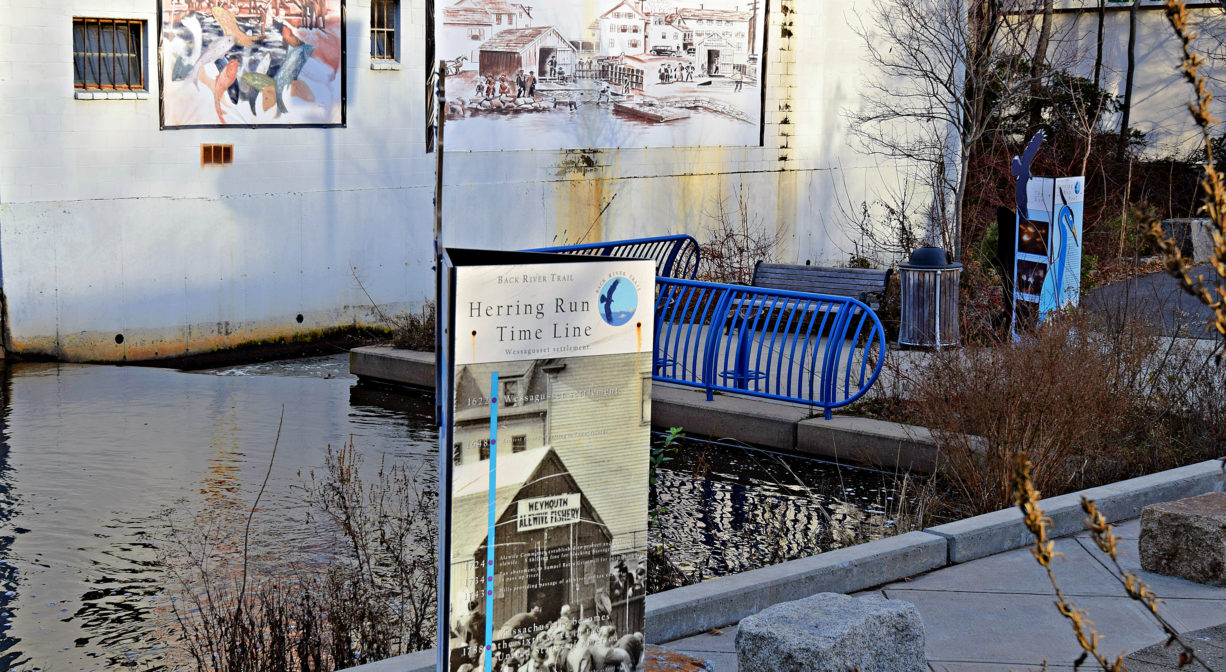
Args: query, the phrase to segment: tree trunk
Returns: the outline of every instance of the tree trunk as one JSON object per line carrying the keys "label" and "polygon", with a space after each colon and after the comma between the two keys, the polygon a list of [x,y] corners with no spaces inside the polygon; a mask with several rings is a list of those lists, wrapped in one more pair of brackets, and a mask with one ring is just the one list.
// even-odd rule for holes
{"label": "tree trunk", "polygon": [[1096,54],[1093,75],[1093,79],[1096,96],[1101,88],[1101,76],[1105,26],[1105,10],[1106,4],[1105,0],[1098,0],[1098,14],[1097,35]]}
{"label": "tree trunk", "polygon": [[1027,138],[1033,135],[1042,121],[1041,117],[1043,102],[1040,96],[1042,79],[1044,72],[1046,56],[1050,40],[1052,8],[1053,4],[1052,0],[1043,0],[1043,8],[1041,25],[1031,69],[1031,99],[1029,104],[1030,112],[1027,134]]}
{"label": "tree trunk", "polygon": [[1120,160],[1124,159],[1128,142],[1128,132],[1130,117],[1130,110],[1132,101],[1135,60],[1136,29],[1139,0],[1134,0],[1130,8],[1125,91],[1121,107],[1121,119],[1117,151]]}

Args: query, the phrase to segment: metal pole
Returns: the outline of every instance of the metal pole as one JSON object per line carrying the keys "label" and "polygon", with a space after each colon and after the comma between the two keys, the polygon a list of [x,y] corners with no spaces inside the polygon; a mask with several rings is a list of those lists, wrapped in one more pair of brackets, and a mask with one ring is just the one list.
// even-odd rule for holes
{"label": "metal pole", "polygon": [[935,328],[935,339],[938,352],[942,347],[941,339],[941,324],[940,319],[942,270],[936,270],[936,282]]}
{"label": "metal pole", "polygon": [[436,257],[436,261],[441,261],[442,216],[442,205],[444,170],[443,143],[444,139],[445,107],[445,95],[446,61],[440,60],[437,67],[436,83],[434,96],[435,100],[435,145],[434,149],[436,157],[435,166],[434,217],[434,242]]}

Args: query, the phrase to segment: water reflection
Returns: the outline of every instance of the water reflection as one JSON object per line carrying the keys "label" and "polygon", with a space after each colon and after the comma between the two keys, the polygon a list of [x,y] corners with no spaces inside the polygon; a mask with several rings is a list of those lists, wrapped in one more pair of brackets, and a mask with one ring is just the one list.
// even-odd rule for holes
{"label": "water reflection", "polygon": [[[168,507],[189,516],[198,511],[220,526],[244,520],[266,471],[283,408],[284,421],[271,476],[252,529],[253,565],[270,572],[291,566],[318,567],[330,559],[335,540],[301,504],[299,484],[323,466],[327,448],[351,441],[364,454],[364,477],[373,477],[383,459],[400,462],[423,475],[422,489],[434,489],[436,440],[431,398],[386,388],[357,386],[344,355],[190,373],[156,368],[42,364],[0,368],[0,669],[46,670],[175,669],[177,660],[167,650],[176,590],[159,561],[159,544],[165,542]],[[730,573],[816,552],[845,541],[849,530],[883,529],[889,486],[878,472],[839,470],[811,460],[774,458],[752,451],[691,443],[659,476],[659,503],[668,507],[660,520],[673,560],[707,576]],[[232,535],[225,544],[242,543]]]}
{"label": "water reflection", "polygon": [[372,473],[383,459],[433,464],[435,442],[427,400],[355,388],[344,356],[191,373],[153,368],[47,364],[15,366],[4,374],[0,461],[0,669],[96,670],[117,668],[169,669],[165,648],[174,591],[158,561],[157,543],[165,534],[164,510],[205,511],[215,520],[244,518],[267,468],[283,405],[285,417],[276,460],[251,533],[260,558],[269,564],[295,560],[317,565],[327,557],[330,543],[317,518],[308,518],[295,487],[311,471],[322,467],[327,446],[354,440]]}
{"label": "water reflection", "polygon": [[898,522],[890,517],[897,511],[894,475],[872,470],[842,467],[816,460],[687,439],[669,468],[658,471],[655,504],[662,508],[656,542],[667,546],[666,556],[694,581],[750,570],[885,536]]}

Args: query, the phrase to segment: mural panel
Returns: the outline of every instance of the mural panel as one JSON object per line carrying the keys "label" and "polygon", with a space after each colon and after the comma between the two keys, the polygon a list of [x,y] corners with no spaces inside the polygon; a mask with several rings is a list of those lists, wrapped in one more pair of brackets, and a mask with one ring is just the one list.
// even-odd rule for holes
{"label": "mural panel", "polygon": [[760,146],[768,0],[540,0],[527,5],[507,0],[434,0],[435,57],[447,61],[446,104],[447,150],[567,149],[611,147]]}
{"label": "mural panel", "polygon": [[162,128],[241,126],[343,125],[344,121],[344,38],[342,28],[343,0],[162,0],[159,9],[160,22],[159,41]]}

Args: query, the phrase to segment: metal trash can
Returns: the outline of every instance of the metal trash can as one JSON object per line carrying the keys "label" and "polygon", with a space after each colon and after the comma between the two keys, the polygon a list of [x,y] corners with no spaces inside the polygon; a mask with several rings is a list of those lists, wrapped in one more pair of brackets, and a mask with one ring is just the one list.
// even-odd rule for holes
{"label": "metal trash can", "polygon": [[901,289],[901,320],[899,336],[900,345],[938,348],[958,345],[960,337],[959,308],[959,283],[962,267],[960,263],[949,263],[945,250],[933,247],[921,247],[912,252],[908,262],[899,266]]}

